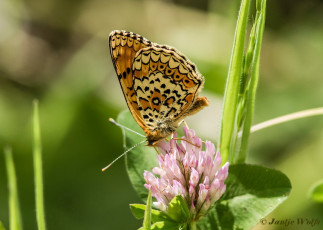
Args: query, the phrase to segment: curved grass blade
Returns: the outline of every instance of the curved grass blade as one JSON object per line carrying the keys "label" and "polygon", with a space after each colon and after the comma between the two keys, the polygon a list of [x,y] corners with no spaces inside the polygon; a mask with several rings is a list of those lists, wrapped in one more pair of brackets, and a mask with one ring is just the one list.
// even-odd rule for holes
{"label": "curved grass blade", "polygon": [[36,211],[36,215],[38,228],[40,230],[46,230],[45,216],[44,205],[43,184],[42,161],[42,155],[41,140],[40,129],[39,114],[38,101],[34,99],[33,106],[33,150],[34,170],[35,192]]}
{"label": "curved grass blade", "polygon": [[12,151],[10,147],[6,147],[4,151],[5,155],[8,182],[9,196],[9,219],[10,229],[13,230],[23,230],[21,214],[19,204],[17,182],[14,163],[12,155]]}
{"label": "curved grass blade", "polygon": [[[259,64],[261,47],[263,34],[265,23],[266,4],[266,0],[257,1],[257,7],[256,20],[254,24],[254,35],[253,32],[250,36],[250,40],[255,42],[248,43],[254,46],[249,48],[250,52],[252,52],[252,59],[250,65],[246,67],[250,69],[250,82],[249,82],[245,97],[246,104],[245,107],[245,113],[243,125],[242,130],[242,136],[241,141],[240,148],[237,155],[235,156],[234,163],[242,163],[245,161],[248,143],[253,116],[256,93],[259,77]],[[238,135],[235,137],[238,138]]]}
{"label": "curved grass blade", "polygon": [[250,0],[242,0],[235,33],[234,40],[229,69],[225,92],[223,109],[222,113],[222,117],[219,141],[220,146],[220,150],[222,157],[224,163],[229,159],[230,145],[232,141],[232,136],[234,132],[234,126],[236,119],[237,103],[239,91],[239,86],[243,64],[244,48],[246,30],[247,26],[248,16],[250,5]]}
{"label": "curved grass blade", "polygon": [[144,230],[151,230],[151,210],[152,206],[151,208],[152,200],[152,192],[150,188],[148,195],[146,207],[144,216],[143,227]]}

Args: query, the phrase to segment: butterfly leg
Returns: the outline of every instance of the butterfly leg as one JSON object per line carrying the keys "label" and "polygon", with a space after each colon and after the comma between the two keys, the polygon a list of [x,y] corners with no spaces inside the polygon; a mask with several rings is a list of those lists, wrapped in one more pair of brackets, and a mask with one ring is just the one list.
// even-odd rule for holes
{"label": "butterfly leg", "polygon": [[153,146],[158,155],[160,154],[160,153],[158,149],[154,144]]}
{"label": "butterfly leg", "polygon": [[179,122],[178,126],[180,126],[183,122],[185,126],[185,127],[189,128],[188,125],[185,120],[183,120]]}

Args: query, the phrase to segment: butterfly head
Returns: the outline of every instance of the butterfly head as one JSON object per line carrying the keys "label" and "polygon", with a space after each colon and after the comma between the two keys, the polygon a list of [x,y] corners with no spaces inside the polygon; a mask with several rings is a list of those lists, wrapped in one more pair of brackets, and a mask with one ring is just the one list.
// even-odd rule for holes
{"label": "butterfly head", "polygon": [[162,135],[162,133],[157,130],[156,131],[148,132],[147,137],[147,146],[156,146],[158,143],[160,141],[169,135]]}
{"label": "butterfly head", "polygon": [[176,131],[177,125],[171,124],[167,122],[168,123],[163,123],[163,125],[158,126],[153,130],[148,130],[148,128],[145,132],[147,137],[147,146],[155,146],[159,143],[158,142],[162,140]]}

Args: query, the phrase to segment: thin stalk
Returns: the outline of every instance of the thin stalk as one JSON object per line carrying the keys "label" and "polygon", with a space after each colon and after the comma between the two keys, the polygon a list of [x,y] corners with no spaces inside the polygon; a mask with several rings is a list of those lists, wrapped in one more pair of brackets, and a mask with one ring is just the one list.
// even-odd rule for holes
{"label": "thin stalk", "polygon": [[34,170],[35,192],[36,211],[36,215],[38,227],[38,230],[46,230],[45,215],[44,205],[43,184],[42,160],[41,138],[40,129],[39,114],[38,101],[34,99],[33,106],[33,150]]}
{"label": "thin stalk", "polygon": [[263,129],[277,125],[283,123],[298,119],[305,118],[313,116],[323,115],[323,107],[319,107],[321,108],[316,108],[302,111],[278,117],[252,126],[250,132],[253,133]]}

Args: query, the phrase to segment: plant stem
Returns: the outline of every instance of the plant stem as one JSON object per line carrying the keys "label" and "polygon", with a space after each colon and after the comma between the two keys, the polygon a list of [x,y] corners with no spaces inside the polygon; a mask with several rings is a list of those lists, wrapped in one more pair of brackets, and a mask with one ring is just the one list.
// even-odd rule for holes
{"label": "plant stem", "polygon": [[190,221],[189,230],[196,230],[197,229],[196,225],[197,227],[196,222],[197,221],[192,221],[191,223]]}

